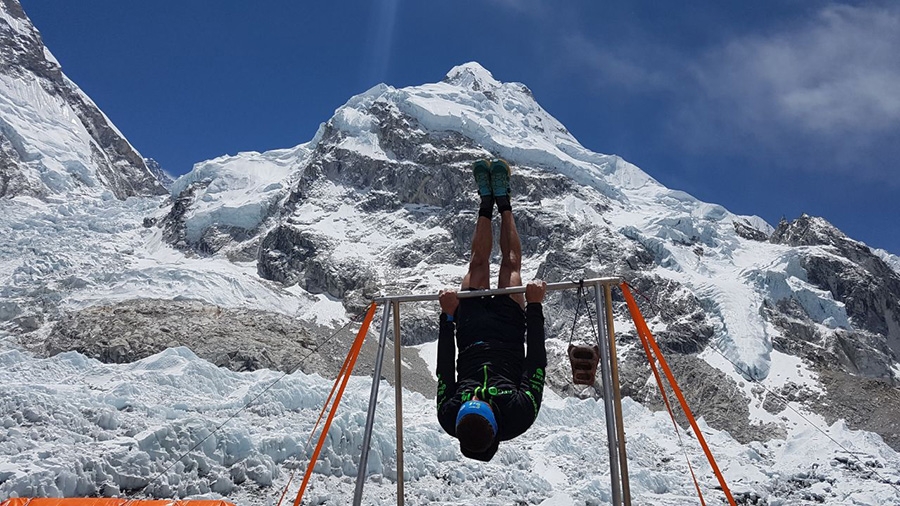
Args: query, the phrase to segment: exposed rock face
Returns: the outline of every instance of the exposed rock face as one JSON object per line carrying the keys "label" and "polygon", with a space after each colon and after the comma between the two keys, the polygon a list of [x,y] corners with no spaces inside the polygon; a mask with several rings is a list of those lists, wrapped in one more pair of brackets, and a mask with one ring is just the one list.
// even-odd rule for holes
{"label": "exposed rock face", "polygon": [[166,172],[157,161],[151,158],[145,158],[144,160],[150,172],[167,190],[170,188],[174,181]]}
{"label": "exposed rock face", "polygon": [[[900,276],[866,246],[849,238],[822,218],[803,215],[794,222],[781,222],[770,240],[776,243],[811,248],[803,249],[802,265],[810,282],[822,289],[829,291],[836,300],[844,304],[848,315],[856,327],[881,336],[887,348],[886,352],[894,362],[900,360]],[[856,368],[865,370],[866,366]]]}
{"label": "exposed rock face", "polygon": [[[695,417],[703,417],[708,424],[720,430],[728,431],[735,439],[744,443],[756,440],[766,441],[784,435],[784,430],[772,424],[756,425],[749,423],[748,400],[740,389],[727,375],[715,369],[695,355],[662,351]],[[629,350],[620,355],[619,372],[621,395],[632,398],[655,410],[666,410],[665,405],[638,339],[634,334],[618,334],[617,347]],[[603,397],[599,368],[597,374],[597,382],[591,387],[573,386],[569,369],[565,369],[562,375],[555,374],[548,377],[548,383],[555,390],[567,395],[583,397]],[[667,395],[680,425],[684,427],[689,424],[672,390],[663,375]],[[569,366],[565,349],[552,347],[548,351],[548,362],[563,368]]]}
{"label": "exposed rock face", "polygon": [[[3,15],[0,19],[0,74],[20,83],[34,83],[48,98],[68,106],[88,137],[79,139],[81,150],[86,150],[90,159],[72,163],[67,175],[53,176],[73,179],[70,183],[56,182],[68,188],[99,183],[110,190],[119,199],[139,195],[162,195],[166,190],[148,169],[144,160],[107,119],[94,103],[63,74],[58,63],[50,57],[37,30],[33,26],[17,0],[1,0],[0,7]],[[55,190],[44,181],[31,180],[24,174],[34,171],[25,167],[42,163],[39,140],[31,139],[29,133],[20,129],[17,122],[0,116],[0,196],[11,196],[25,194],[39,197]],[[22,104],[17,100],[12,101],[20,106],[42,108],[42,104]],[[5,20],[12,19],[15,26]]]}
{"label": "exposed rock face", "polygon": [[887,444],[900,452],[900,419],[897,415],[900,411],[900,390],[883,382],[866,379],[836,371],[821,371],[820,380],[828,393],[817,403],[810,403],[809,406],[826,417],[829,424],[839,419],[845,419],[849,427],[873,432],[882,436]]}
{"label": "exposed rock face", "polygon": [[759,230],[748,223],[737,220],[733,222],[734,228],[736,233],[743,238],[762,242],[768,240],[768,235],[764,232]]}
{"label": "exposed rock face", "polygon": [[[824,219],[805,215],[792,222],[782,221],[771,237],[772,242],[798,247],[800,262],[809,282],[830,293],[835,300],[844,304],[847,315],[855,328],[830,328],[814,321],[797,300],[789,299],[764,304],[762,314],[782,332],[772,340],[776,350],[801,357],[818,373],[826,394],[820,395],[798,387],[787,387],[780,393],[789,400],[798,401],[830,422],[839,419],[845,419],[850,427],[879,433],[894,448],[900,448],[895,414],[900,411],[900,397],[896,388],[900,383],[895,371],[900,352],[900,276],[864,245],[847,237]],[[783,401],[773,401],[765,408],[775,412],[784,408]]]}
{"label": "exposed rock face", "polygon": [[865,331],[851,331],[842,329],[830,330],[815,323],[795,301],[783,300],[774,305],[767,302],[763,308],[763,315],[783,332],[774,338],[773,345],[776,350],[804,358],[817,370],[827,370],[838,369],[852,374],[883,381],[889,384],[898,384],[891,371],[893,353],[887,346],[883,336]]}
{"label": "exposed rock face", "polygon": [[[289,317],[257,311],[226,309],[191,301],[164,301],[147,299],[128,302],[112,306],[97,306],[75,313],[67,314],[54,328],[44,346],[47,353],[53,355],[64,351],[75,350],[105,362],[116,363],[127,363],[147,357],[172,346],[188,346],[196,353],[216,364],[236,371],[253,370],[264,367],[286,371],[291,371],[298,352],[316,345],[315,339],[309,330],[295,326]],[[291,354],[288,343],[298,348]]]}
{"label": "exposed rock face", "polygon": [[209,181],[199,181],[192,184],[172,200],[171,208],[165,217],[161,221],[159,225],[163,230],[163,238],[170,244],[179,249],[186,250],[192,249],[192,245],[188,242],[186,227],[184,217],[188,211],[195,192],[209,184]]}
{"label": "exposed rock face", "polygon": [[[393,103],[375,102],[369,111],[377,119],[380,148],[397,156],[396,161],[373,158],[339,147],[347,134],[329,124],[281,213],[286,219],[278,226],[270,230],[262,241],[258,259],[260,276],[289,285],[300,282],[318,292],[336,295],[364,288],[368,282],[365,269],[339,262],[327,260],[338,246],[303,228],[294,211],[306,205],[314,205],[330,211],[346,203],[370,220],[400,210],[410,211],[405,217],[425,227],[438,227],[447,233],[426,238],[412,238],[392,250],[389,259],[397,271],[408,270],[426,258],[433,262],[461,265],[467,264],[476,206],[471,191],[469,164],[473,158],[491,156],[471,140],[454,132],[431,132],[419,127],[414,119],[403,113]],[[561,176],[538,175],[528,167],[516,167],[511,182],[516,188],[517,224],[525,256],[547,253],[552,243],[558,245],[582,234],[595,234],[591,227],[559,221],[557,215],[540,209],[540,199],[587,191]],[[613,242],[612,232],[601,238],[610,248],[585,245],[580,253],[573,252],[572,264],[602,253],[605,258],[620,260],[613,252],[623,250]],[[339,199],[320,197],[321,187],[333,184],[342,191]],[[561,256],[548,259],[541,276],[556,275],[554,263],[563,261]],[[371,287],[384,290],[391,286]],[[440,209],[440,213],[426,211]]]}
{"label": "exposed rock face", "polygon": [[299,283],[306,290],[313,294],[326,293],[332,297],[344,299],[345,305],[354,312],[361,311],[377,293],[374,271],[369,267],[354,262],[332,258],[333,248],[328,239],[307,231],[301,231],[296,228],[282,225],[277,227],[267,234],[262,243],[258,260],[258,271],[263,278],[271,279],[288,286]]}
{"label": "exposed rock face", "polygon": [[23,195],[38,196],[39,192],[29,187],[28,182],[19,169],[19,164],[23,163],[20,153],[15,147],[10,136],[5,133],[5,129],[0,128],[0,198],[7,196]]}
{"label": "exposed rock face", "polygon": [[[79,312],[66,314],[53,328],[41,351],[50,355],[73,350],[105,362],[118,363],[132,362],[152,355],[170,347],[186,346],[199,356],[217,365],[236,371],[249,371],[266,368],[290,373],[300,369],[307,373],[318,373],[326,377],[336,377],[354,338],[358,325],[337,334],[334,329],[318,328],[277,313],[243,309],[229,309],[193,301],[171,301],[142,299],[109,306],[95,306]],[[426,366],[414,349],[402,349],[402,359],[407,366],[404,372],[404,387],[428,395],[433,395],[436,384]],[[377,346],[373,339],[368,339],[364,344],[355,373],[371,375]],[[393,349],[387,351],[383,371],[384,378],[394,380]]]}
{"label": "exposed rock face", "polygon": [[[754,425],[749,422],[749,410],[747,401],[740,389],[721,372],[713,368],[693,355],[667,354],[667,360],[695,417],[703,417],[707,423],[722,430],[727,430],[736,440],[746,443],[753,441],[764,441],[774,438],[785,436],[784,430],[772,424]],[[637,398],[642,398],[657,409],[665,409],[663,401],[655,382],[649,382]],[[687,426],[687,420],[681,409],[673,406],[680,425]],[[677,404],[677,399],[670,389],[667,393],[670,403]]]}

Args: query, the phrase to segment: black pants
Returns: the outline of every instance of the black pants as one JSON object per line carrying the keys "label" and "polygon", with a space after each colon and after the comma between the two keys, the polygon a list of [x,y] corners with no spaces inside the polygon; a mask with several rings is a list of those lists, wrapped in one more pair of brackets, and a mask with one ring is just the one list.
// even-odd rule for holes
{"label": "black pants", "polygon": [[461,299],[456,315],[457,325],[457,332],[456,336],[458,349],[462,350],[478,342],[494,342],[512,345],[523,345],[525,341],[526,322],[524,309],[515,301],[507,295],[481,297]]}

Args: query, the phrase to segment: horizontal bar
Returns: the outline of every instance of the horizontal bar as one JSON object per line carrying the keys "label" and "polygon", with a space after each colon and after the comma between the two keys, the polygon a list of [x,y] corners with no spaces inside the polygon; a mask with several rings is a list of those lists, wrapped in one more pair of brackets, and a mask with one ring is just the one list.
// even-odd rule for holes
{"label": "horizontal bar", "polygon": [[[553,291],[576,288],[583,284],[584,286],[601,285],[620,285],[624,279],[620,277],[605,277],[603,278],[595,278],[578,281],[548,283],[547,288],[548,291]],[[525,286],[519,286],[499,289],[495,289],[462,291],[457,292],[459,298],[468,298],[481,297],[491,295],[498,295],[520,293],[525,293]],[[375,303],[382,304],[389,302],[408,302],[435,301],[439,299],[439,294],[426,294],[424,295],[406,295],[384,296],[373,299]]]}

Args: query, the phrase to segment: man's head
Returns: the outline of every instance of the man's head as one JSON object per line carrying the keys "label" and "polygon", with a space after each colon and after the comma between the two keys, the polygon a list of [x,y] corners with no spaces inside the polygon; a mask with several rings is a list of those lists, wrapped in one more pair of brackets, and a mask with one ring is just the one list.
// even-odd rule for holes
{"label": "man's head", "polygon": [[456,421],[456,436],[460,443],[461,447],[471,452],[478,453],[484,452],[490,448],[498,432],[498,426],[492,410],[488,403],[478,400],[472,400],[464,403],[460,408]]}

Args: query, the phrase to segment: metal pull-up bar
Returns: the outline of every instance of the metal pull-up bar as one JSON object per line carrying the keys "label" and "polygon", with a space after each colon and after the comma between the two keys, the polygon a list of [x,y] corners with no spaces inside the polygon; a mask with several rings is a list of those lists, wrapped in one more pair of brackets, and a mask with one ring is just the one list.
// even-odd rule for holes
{"label": "metal pull-up bar", "polygon": [[[576,281],[549,283],[547,285],[547,291],[555,291],[576,288],[580,286],[617,286],[622,283],[623,279],[619,277],[605,277]],[[476,290],[458,291],[458,298],[472,298],[493,295],[515,294],[525,292],[525,286],[517,286],[515,287],[481,290]],[[373,301],[378,304],[382,304],[390,302],[411,302],[434,301],[439,299],[439,294],[426,294],[422,295],[406,295],[386,296],[375,298]]]}
{"label": "metal pull-up bar", "polygon": [[[631,504],[627,469],[621,401],[619,397],[611,300],[611,287],[623,283],[622,277],[605,277],[576,281],[547,283],[547,291],[553,291],[594,286],[597,324],[605,338],[597,336],[601,359],[601,375],[608,436],[612,503],[616,506]],[[423,295],[399,295],[374,298],[375,304],[385,304],[382,318],[378,352],[376,356],[371,393],[360,457],[353,506],[361,505],[375,412],[391,308],[395,317],[394,327],[396,408],[398,505],[404,505],[403,480],[403,470],[401,382],[402,365],[400,359],[400,302],[438,301],[439,294]],[[497,295],[525,293],[525,285],[498,289],[457,291],[458,298],[471,298]]]}

